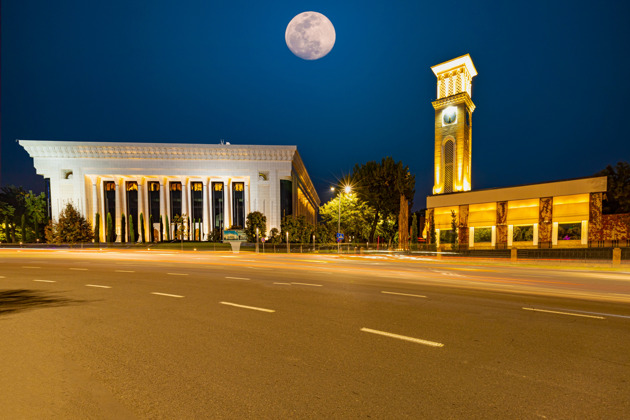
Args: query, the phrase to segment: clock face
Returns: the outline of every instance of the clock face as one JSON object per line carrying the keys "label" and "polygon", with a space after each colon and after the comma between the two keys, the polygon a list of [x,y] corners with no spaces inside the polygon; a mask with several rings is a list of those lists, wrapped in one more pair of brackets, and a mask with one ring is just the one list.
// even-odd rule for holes
{"label": "clock face", "polygon": [[447,107],[443,112],[443,124],[446,125],[451,124],[456,122],[456,115],[457,117],[456,108],[454,107]]}

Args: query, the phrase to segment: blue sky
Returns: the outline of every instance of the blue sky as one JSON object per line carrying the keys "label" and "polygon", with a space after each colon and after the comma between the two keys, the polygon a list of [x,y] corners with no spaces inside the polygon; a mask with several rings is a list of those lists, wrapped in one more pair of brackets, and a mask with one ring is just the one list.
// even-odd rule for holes
{"label": "blue sky", "polygon": [[[473,189],[522,184],[588,176],[620,160],[630,160],[630,141],[627,134],[626,98],[630,95],[628,43],[630,39],[630,4],[618,1],[507,2],[465,1],[435,2],[409,1],[277,1],[263,2],[178,0],[111,0],[104,3],[78,0],[3,0],[1,7],[1,96],[2,184],[24,185],[28,189],[41,190],[43,185],[26,153],[14,139],[198,143],[267,144],[296,145],[324,203],[330,198],[329,186],[356,164],[389,156],[404,162],[416,176],[415,209],[423,208],[432,186],[435,78],[429,67],[469,52],[479,73],[473,80],[472,176]],[[337,41],[330,54],[318,61],[305,61],[291,54],[284,41],[285,27],[296,14],[310,10],[325,14],[335,26]]]}

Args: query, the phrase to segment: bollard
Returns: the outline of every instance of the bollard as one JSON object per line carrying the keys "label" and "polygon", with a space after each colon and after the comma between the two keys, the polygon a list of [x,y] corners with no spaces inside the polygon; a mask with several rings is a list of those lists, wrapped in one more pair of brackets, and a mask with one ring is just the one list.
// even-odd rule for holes
{"label": "bollard", "polygon": [[615,265],[620,265],[621,261],[621,248],[615,248],[613,249],[613,253],[612,264]]}
{"label": "bollard", "polygon": [[514,246],[511,250],[511,262],[516,262],[517,260],[517,248],[514,248]]}

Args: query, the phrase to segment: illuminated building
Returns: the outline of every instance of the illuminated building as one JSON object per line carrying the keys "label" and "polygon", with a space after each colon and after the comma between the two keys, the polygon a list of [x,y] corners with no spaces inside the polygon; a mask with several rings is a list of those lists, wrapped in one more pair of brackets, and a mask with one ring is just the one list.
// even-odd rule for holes
{"label": "illuminated building", "polygon": [[[151,227],[157,239],[168,237],[173,238],[173,217],[186,215],[193,228],[189,230],[194,239],[207,240],[211,233],[226,229],[244,227],[247,214],[254,211],[262,212],[267,218],[267,229],[280,228],[281,218],[286,215],[305,216],[309,222],[316,223],[319,198],[295,146],[266,146],[215,144],[173,144],[18,140],[33,159],[37,173],[46,179],[50,196],[51,217],[56,220],[67,203],[71,203],[95,226],[96,214],[100,215],[100,239],[105,240],[106,214],[110,214],[116,230],[117,241],[121,241],[122,217],[131,218],[137,234],[142,213],[147,233]],[[163,228],[160,233],[160,220]]]}
{"label": "illuminated building", "polygon": [[458,244],[463,249],[526,247],[585,247],[611,240],[628,239],[628,227],[615,215],[602,215],[602,198],[607,189],[607,177],[603,176],[509,187],[471,191],[471,136],[472,114],[475,108],[471,98],[472,78],[478,74],[468,54],[432,67],[437,79],[437,100],[432,102],[435,112],[434,178],[433,195],[427,197],[426,223],[424,236],[428,238],[431,225],[435,227],[437,244],[451,242],[453,215],[457,226]]}

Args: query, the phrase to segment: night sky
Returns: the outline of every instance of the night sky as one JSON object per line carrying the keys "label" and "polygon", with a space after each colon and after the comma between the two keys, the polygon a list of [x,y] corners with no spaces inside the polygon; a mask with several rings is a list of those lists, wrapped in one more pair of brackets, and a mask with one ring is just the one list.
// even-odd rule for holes
{"label": "night sky", "polygon": [[[521,2],[451,1],[445,2],[351,0],[338,1],[270,1],[128,0],[4,0],[1,7],[1,95],[2,185],[15,184],[41,192],[44,180],[36,175],[30,158],[14,139],[144,142],[209,143],[296,145],[323,202],[330,199],[329,186],[359,163],[391,156],[407,165],[416,177],[415,209],[424,208],[433,183],[434,111],[430,102],[436,99],[436,79],[429,67],[469,52],[479,73],[473,80],[473,101],[477,107],[472,120],[472,189],[498,187],[588,176],[620,160],[630,161],[627,102],[630,97],[630,1],[539,1]],[[291,54],[284,41],[286,25],[298,13],[311,10],[325,14],[335,26],[337,41],[330,54],[317,61],[305,61]]]}

